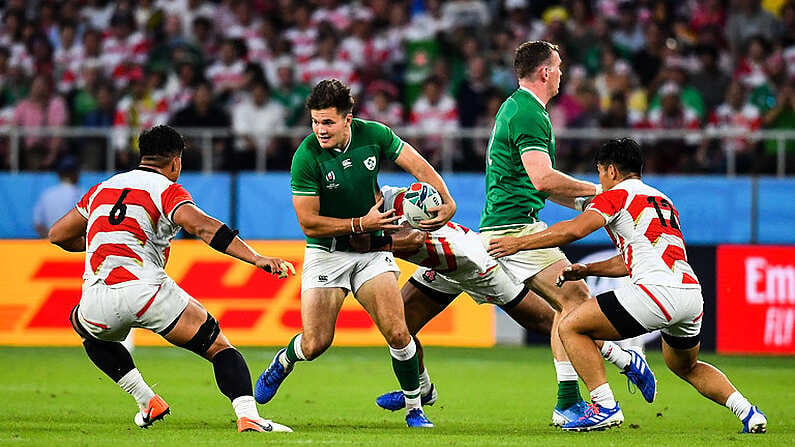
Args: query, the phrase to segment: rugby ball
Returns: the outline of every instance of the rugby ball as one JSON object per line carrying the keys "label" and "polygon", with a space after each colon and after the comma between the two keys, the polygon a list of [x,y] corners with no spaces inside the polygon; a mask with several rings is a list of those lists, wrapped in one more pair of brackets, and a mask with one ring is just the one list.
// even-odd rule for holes
{"label": "rugby ball", "polygon": [[415,182],[409,186],[403,197],[402,205],[403,209],[403,213],[408,223],[414,228],[418,228],[420,222],[435,217],[436,213],[428,212],[428,209],[441,205],[442,201],[441,197],[437,190],[429,184],[422,182]]}

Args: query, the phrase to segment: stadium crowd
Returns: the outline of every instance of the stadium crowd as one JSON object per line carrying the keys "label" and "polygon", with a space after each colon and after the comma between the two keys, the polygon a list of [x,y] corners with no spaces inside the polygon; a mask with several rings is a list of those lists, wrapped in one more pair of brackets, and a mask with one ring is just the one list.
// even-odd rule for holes
{"label": "stadium crowd", "polygon": [[[517,87],[512,65],[514,48],[523,41],[541,39],[560,45],[565,74],[561,91],[548,108],[555,129],[592,128],[696,129],[700,128],[795,129],[795,1],[791,0],[563,0],[365,0],[354,2],[331,0],[137,0],[8,0],[3,3],[0,30],[0,126],[84,126],[109,130],[120,169],[137,162],[135,129],[165,123],[180,127],[231,128],[231,136],[212,139],[213,168],[250,171],[255,165],[256,147],[267,152],[268,169],[287,169],[298,140],[276,135],[285,128],[309,126],[303,102],[312,84],[333,76],[350,85],[358,99],[357,115],[393,126],[443,131],[477,127],[490,128],[501,102]],[[738,137],[711,141],[690,138],[649,142],[648,172],[726,172],[726,150],[736,152],[738,172],[773,172],[777,142]],[[50,170],[66,155],[77,157],[83,169],[102,170],[108,139],[28,136],[20,140],[22,170]],[[592,153],[598,141],[558,140],[558,168],[571,171],[592,171]],[[482,171],[486,141],[457,140],[453,164],[457,170]],[[432,136],[413,141],[433,163],[440,163],[441,138]],[[201,167],[199,150],[185,159],[187,170]],[[1,139],[2,167],[9,167],[9,142]],[[790,164],[795,157],[795,141],[787,141]]]}

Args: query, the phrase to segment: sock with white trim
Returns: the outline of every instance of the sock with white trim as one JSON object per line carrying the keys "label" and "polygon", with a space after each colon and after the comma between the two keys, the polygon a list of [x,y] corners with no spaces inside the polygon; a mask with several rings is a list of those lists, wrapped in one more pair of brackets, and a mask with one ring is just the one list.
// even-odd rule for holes
{"label": "sock with white trim", "polygon": [[630,363],[632,358],[630,353],[624,350],[615,343],[608,341],[604,341],[600,350],[603,358],[617,367],[622,371],[626,370]]}
{"label": "sock with white trim", "polygon": [[592,402],[601,406],[601,407],[610,409],[614,408],[617,404],[611,389],[608,383],[604,383],[593,390],[590,394]]}
{"label": "sock with white trim", "polygon": [[139,406],[139,408],[144,409],[155,394],[151,388],[146,383],[137,368],[134,368],[122,377],[122,378],[118,380],[117,384],[125,391],[134,397]]}
{"label": "sock with white trim", "polygon": [[750,402],[738,391],[736,391],[730,395],[725,404],[726,407],[728,408],[741,420],[745,419],[750,411],[752,406]]}
{"label": "sock with white trim", "polygon": [[407,411],[416,408],[421,408],[420,393],[419,360],[417,356],[416,345],[413,339],[403,348],[397,349],[390,346],[389,350],[392,358],[393,370],[399,382],[405,398]]}

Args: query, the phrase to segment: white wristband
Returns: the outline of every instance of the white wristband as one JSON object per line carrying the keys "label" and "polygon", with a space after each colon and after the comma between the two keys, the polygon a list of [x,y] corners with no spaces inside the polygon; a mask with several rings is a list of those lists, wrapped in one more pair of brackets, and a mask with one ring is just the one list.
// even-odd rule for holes
{"label": "white wristband", "polygon": [[574,206],[576,210],[582,212],[588,205],[591,201],[592,197],[588,196],[590,197],[576,197],[574,200]]}

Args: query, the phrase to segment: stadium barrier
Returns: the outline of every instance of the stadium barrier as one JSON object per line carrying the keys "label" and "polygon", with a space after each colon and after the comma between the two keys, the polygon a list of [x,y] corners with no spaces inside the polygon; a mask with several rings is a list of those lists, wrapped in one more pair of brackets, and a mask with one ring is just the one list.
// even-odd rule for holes
{"label": "stadium barrier", "polygon": [[[710,176],[644,176],[644,181],[666,192],[674,201],[680,213],[688,245],[744,244],[748,243],[795,244],[795,232],[791,229],[795,211],[795,203],[791,200],[795,185],[795,178],[769,178]],[[221,173],[209,174],[185,172],[179,180],[191,193],[197,203],[209,213],[239,229],[245,238],[297,240],[303,237],[292,207],[288,173]],[[35,203],[44,190],[58,182],[55,173],[0,174],[0,208],[5,210],[0,223],[0,238],[15,239],[37,237],[32,224],[32,216]],[[481,174],[456,173],[443,176],[458,204],[455,222],[477,229],[484,200],[485,183]],[[550,203],[541,212],[541,218],[548,223],[575,217],[575,211]],[[406,174],[383,173],[378,177],[383,185],[408,185],[413,179]],[[79,188],[84,191],[105,178],[108,174],[95,172],[81,174]],[[604,232],[599,230],[577,244],[595,245],[612,243]],[[580,176],[591,181],[598,180],[592,175]]]}
{"label": "stadium barrier", "polygon": [[[741,140],[745,142],[776,141],[776,176],[783,177],[786,173],[787,144],[795,140],[795,129],[747,131],[743,129],[642,129],[564,128],[554,131],[557,142],[574,141],[600,142],[613,138],[631,137],[643,143],[653,143],[663,140],[681,140],[683,144],[694,145],[704,140]],[[8,147],[8,164],[10,172],[17,173],[20,169],[21,138],[32,137],[56,137],[66,139],[87,139],[103,140],[106,173],[115,170],[115,154],[118,148],[127,148],[132,138],[141,129],[124,127],[99,128],[91,127],[58,127],[54,126],[28,127],[5,125],[0,127],[0,142],[6,139]],[[430,137],[439,142],[440,160],[438,167],[445,173],[453,172],[454,161],[459,143],[466,141],[482,151],[484,151],[492,130],[488,128],[470,128],[447,131],[425,130],[412,127],[395,128],[396,133],[405,139],[418,139]],[[201,172],[210,173],[217,169],[213,164],[213,140],[239,136],[229,128],[178,128],[180,132],[190,141],[190,146],[201,153]],[[266,129],[261,133],[249,135],[255,138],[303,138],[310,132],[305,126],[286,129]],[[734,144],[723,144],[723,161],[726,167],[726,175],[733,176],[737,171],[737,155]],[[267,168],[266,148],[257,148],[255,167],[256,172],[265,172]]]}
{"label": "stadium barrier", "polygon": [[[255,241],[250,244],[262,253],[281,257],[294,263],[298,276],[283,280],[279,280],[246,264],[212,250],[200,241],[182,240],[174,242],[166,271],[183,289],[203,303],[218,320],[231,341],[239,345],[283,345],[301,330],[300,305],[300,278],[304,249],[303,241]],[[80,339],[72,330],[67,316],[80,299],[84,261],[83,253],[68,253],[44,241],[34,240],[0,240],[0,251],[7,254],[0,261],[0,280],[4,286],[4,293],[0,297],[0,345],[40,345],[71,346],[80,344]],[[478,306],[468,299],[459,299],[423,329],[423,342],[433,345],[487,347],[495,344],[494,313],[492,306]],[[367,314],[357,302],[349,297],[344,304],[337,322],[335,345],[356,346],[384,346],[383,338]],[[135,345],[165,345],[166,341],[147,331],[135,330]],[[413,265],[397,260],[402,272],[400,283],[404,283],[415,269]]]}

